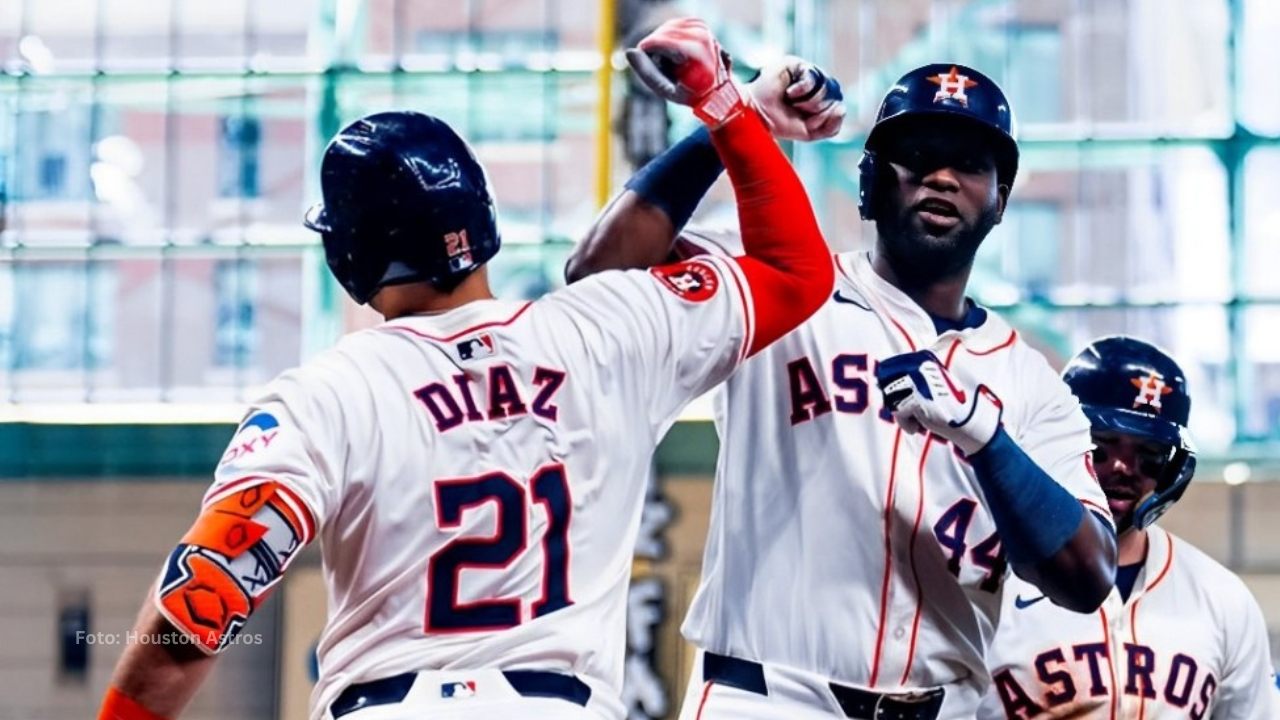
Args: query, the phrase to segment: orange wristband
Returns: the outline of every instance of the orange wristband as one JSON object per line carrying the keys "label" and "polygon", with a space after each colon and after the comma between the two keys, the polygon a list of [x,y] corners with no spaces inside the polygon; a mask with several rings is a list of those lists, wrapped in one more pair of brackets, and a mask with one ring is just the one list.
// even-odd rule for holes
{"label": "orange wristband", "polygon": [[152,712],[133,699],[118,690],[113,686],[108,688],[97,720],[168,720],[163,717]]}

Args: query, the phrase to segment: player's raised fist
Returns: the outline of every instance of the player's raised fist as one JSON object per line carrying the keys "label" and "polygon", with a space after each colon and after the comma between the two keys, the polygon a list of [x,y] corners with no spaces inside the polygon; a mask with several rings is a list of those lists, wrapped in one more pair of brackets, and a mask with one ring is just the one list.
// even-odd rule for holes
{"label": "player's raised fist", "polygon": [[704,22],[695,18],[679,18],[665,22],[626,53],[628,61],[640,80],[656,94],[668,100],[692,107],[698,118],[714,129],[724,124],[741,112],[745,106],[742,94],[730,75],[731,60]]}
{"label": "player's raised fist", "polygon": [[846,112],[841,86],[838,81],[813,64],[796,56],[786,56],[763,65],[759,76],[747,86],[758,110],[775,137],[792,140],[811,141],[832,137],[840,131]]}

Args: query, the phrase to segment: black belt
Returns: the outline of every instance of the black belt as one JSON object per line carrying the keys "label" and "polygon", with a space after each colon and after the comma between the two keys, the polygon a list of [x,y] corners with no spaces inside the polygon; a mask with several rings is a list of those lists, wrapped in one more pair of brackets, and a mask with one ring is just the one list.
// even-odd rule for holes
{"label": "black belt", "polygon": [[[940,712],[945,691],[940,688],[913,694],[883,694],[828,682],[829,689],[846,716],[858,720],[936,720]],[[762,665],[758,663],[713,653],[705,652],[703,656],[703,682],[711,682],[766,696],[768,692]]]}
{"label": "black belt", "polygon": [[[330,705],[330,713],[335,720],[343,716],[365,708],[402,702],[408,694],[418,676],[417,672],[408,672],[400,675],[348,686]],[[552,672],[527,670],[502,671],[506,680],[519,695],[526,697],[542,697],[562,699],[585,707],[591,695],[591,688],[575,676]],[[456,683],[447,683],[451,689]],[[442,695],[447,690],[442,686]]]}

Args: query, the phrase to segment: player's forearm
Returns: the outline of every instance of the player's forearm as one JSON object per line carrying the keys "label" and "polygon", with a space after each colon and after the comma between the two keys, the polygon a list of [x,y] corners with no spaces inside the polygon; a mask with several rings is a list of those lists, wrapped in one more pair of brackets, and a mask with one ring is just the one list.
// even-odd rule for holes
{"label": "player's forearm", "polygon": [[1114,584],[1116,549],[1112,532],[1082,506],[1080,502],[1035,463],[1004,430],[1000,429],[985,448],[969,457],[1002,540],[1003,547],[1013,569],[1020,576],[1038,586],[1056,604],[1078,612],[1092,612],[1101,604]]}
{"label": "player's forearm", "polygon": [[791,165],[754,110],[748,109],[712,133],[713,142],[726,167],[735,192],[745,257],[739,260],[750,287],[756,320],[756,328],[750,352],[754,352],[784,335],[818,309],[830,294],[834,281],[834,265],[804,188]]}
{"label": "player's forearm", "polygon": [[147,637],[147,642],[136,642],[127,646],[113,674],[111,687],[124,698],[108,696],[100,712],[99,720],[152,720],[139,712],[137,705],[156,718],[175,719],[189,701],[212,668],[215,658],[204,654],[192,644],[165,641],[179,637],[180,633],[148,601],[143,608],[135,628],[137,638]]}
{"label": "player's forearm", "polygon": [[628,181],[626,189],[612,200],[597,218],[566,263],[566,280],[570,283],[602,270],[647,268],[670,260],[673,242],[699,203],[724,170],[706,128],[700,128],[650,162]]}
{"label": "player's forearm", "polygon": [[1114,585],[1115,567],[1115,540],[1112,531],[1092,512],[1084,512],[1078,529],[1061,549],[1048,558],[1035,564],[1011,563],[1011,567],[1018,576],[1040,588],[1055,603],[1072,611],[1085,613],[1092,612],[1102,605]]}
{"label": "player's forearm", "polygon": [[572,283],[604,270],[646,268],[669,261],[676,232],[674,224],[663,209],[646,201],[629,188],[616,196],[597,218],[566,262],[565,277],[567,282]]}

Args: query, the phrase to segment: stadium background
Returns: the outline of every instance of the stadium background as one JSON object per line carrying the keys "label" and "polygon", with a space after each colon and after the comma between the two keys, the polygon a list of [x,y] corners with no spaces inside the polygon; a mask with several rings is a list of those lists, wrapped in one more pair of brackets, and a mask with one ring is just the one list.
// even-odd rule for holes
{"label": "stadium background", "polygon": [[[1243,575],[1261,602],[1280,652],[1280,208],[1267,199],[1280,178],[1280,5],[1270,0],[616,0],[277,0],[4,0],[0,17],[0,720],[90,718],[122,646],[107,642],[126,630],[164,554],[193,518],[203,487],[255,387],[373,318],[350,304],[328,276],[314,237],[299,226],[302,210],[317,198],[316,169],[325,140],[345,122],[377,109],[414,108],[443,116],[470,138],[496,186],[505,248],[494,264],[496,289],[504,297],[532,297],[560,284],[563,259],[604,199],[640,163],[691,127],[687,112],[656,105],[629,84],[615,49],[667,16],[683,12],[707,17],[744,70],[788,49],[814,60],[842,78],[851,107],[846,130],[836,141],[790,149],[834,247],[855,248],[870,238],[856,211],[856,163],[869,119],[888,83],[912,66],[939,59],[976,64],[1004,84],[1020,118],[1024,166],[1008,214],[981,251],[972,294],[1005,312],[1057,363],[1098,334],[1128,331],[1171,349],[1188,371],[1194,400],[1192,427],[1205,458],[1190,493],[1163,523]],[[673,430],[658,454],[632,600],[629,687],[636,717],[664,717],[679,705],[689,658],[676,627],[697,579],[716,444],[701,403]],[[250,626],[254,641],[232,648],[184,718],[301,718],[324,599],[313,549]],[[731,197],[721,187],[698,215],[706,223],[732,219]]]}

